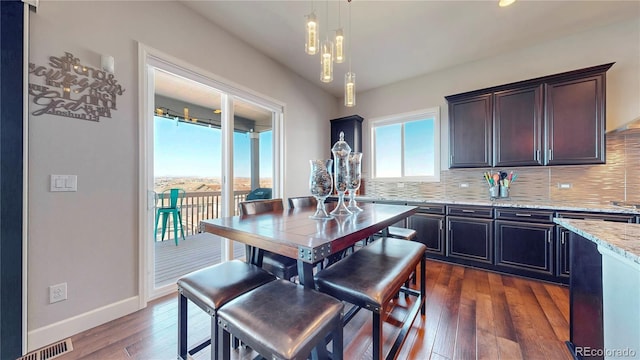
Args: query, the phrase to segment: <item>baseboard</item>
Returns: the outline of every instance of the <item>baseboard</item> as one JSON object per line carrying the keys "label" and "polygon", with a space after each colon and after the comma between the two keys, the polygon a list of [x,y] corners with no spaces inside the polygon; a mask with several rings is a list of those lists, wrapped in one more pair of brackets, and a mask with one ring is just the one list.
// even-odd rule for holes
{"label": "baseboard", "polygon": [[97,326],[129,314],[139,310],[139,301],[138,296],[136,296],[72,317],[28,332],[27,337],[27,351],[29,352]]}

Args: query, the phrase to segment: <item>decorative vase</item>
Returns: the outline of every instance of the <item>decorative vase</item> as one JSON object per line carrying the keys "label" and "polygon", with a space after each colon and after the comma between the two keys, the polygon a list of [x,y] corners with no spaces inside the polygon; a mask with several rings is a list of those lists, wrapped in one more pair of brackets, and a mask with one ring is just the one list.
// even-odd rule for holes
{"label": "decorative vase", "polygon": [[340,131],[339,139],[333,146],[331,150],[334,158],[334,180],[335,188],[338,194],[338,202],[335,208],[330,214],[338,216],[351,215],[352,213],[347,207],[344,201],[344,195],[348,185],[349,179],[349,174],[348,157],[351,151],[351,147],[344,141],[344,133]]}
{"label": "decorative vase", "polygon": [[355,195],[361,184],[361,168],[362,152],[353,152],[349,154],[348,159],[349,174],[350,176],[347,187],[349,191],[349,202],[347,207],[350,211],[355,212],[364,211],[360,208],[359,208],[355,199]]}
{"label": "decorative vase", "polygon": [[309,218],[316,219],[329,219],[333,217],[326,212],[324,200],[332,193],[333,185],[331,174],[331,166],[334,161],[330,159],[328,160],[310,160],[310,166],[311,168],[309,182],[309,187],[311,194],[317,199],[317,208],[315,213]]}

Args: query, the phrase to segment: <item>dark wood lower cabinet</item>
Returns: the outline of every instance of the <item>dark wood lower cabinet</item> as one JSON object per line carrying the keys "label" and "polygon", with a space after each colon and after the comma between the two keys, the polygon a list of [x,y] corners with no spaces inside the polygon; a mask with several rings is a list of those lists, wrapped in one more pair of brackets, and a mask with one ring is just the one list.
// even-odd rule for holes
{"label": "dark wood lower cabinet", "polygon": [[570,236],[571,262],[570,303],[570,339],[568,346],[576,359],[603,359],[603,356],[584,356],[594,354],[589,350],[604,350],[604,340],[602,264],[602,256],[598,251],[596,244],[572,232]]}
{"label": "dark wood lower cabinet", "polygon": [[426,245],[428,254],[433,255],[436,257],[444,257],[445,254],[444,233],[443,229],[444,225],[444,216],[431,214],[417,213],[409,218],[409,227],[417,231],[417,241],[418,241]]}
{"label": "dark wood lower cabinet", "polygon": [[465,217],[447,216],[447,228],[448,232],[447,241],[447,257],[469,260],[478,263],[493,264],[493,220],[489,219]]}
{"label": "dark wood lower cabinet", "polygon": [[542,275],[549,278],[554,276],[553,268],[554,264],[553,248],[554,240],[554,224],[533,223],[499,220],[495,220],[495,246],[496,266],[503,268],[507,268],[519,274],[530,274],[536,277]]}

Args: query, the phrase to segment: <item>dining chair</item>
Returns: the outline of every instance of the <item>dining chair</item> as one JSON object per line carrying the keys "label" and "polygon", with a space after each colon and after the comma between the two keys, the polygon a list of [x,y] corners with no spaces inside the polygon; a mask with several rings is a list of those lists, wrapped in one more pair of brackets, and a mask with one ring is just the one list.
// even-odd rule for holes
{"label": "dining chair", "polygon": [[178,245],[178,240],[177,229],[180,228],[180,232],[183,240],[185,239],[181,215],[181,208],[186,194],[185,190],[177,188],[173,188],[165,190],[158,196],[156,208],[155,227],[155,238],[157,241],[158,226],[160,217],[162,216],[162,234],[161,241],[164,240],[168,220],[169,216],[172,216],[174,235],[175,244]]}
{"label": "dining chair", "polygon": [[290,208],[317,207],[317,200],[315,197],[311,196],[301,196],[299,197],[292,197],[288,198],[289,209]]}
{"label": "dining chair", "polygon": [[[292,258],[277,254],[264,250],[263,253],[262,268],[283,279],[289,280],[298,275],[297,266],[297,260]],[[283,200],[280,198],[275,199],[255,200],[239,202],[239,212],[241,216],[262,214],[272,212],[278,212],[284,210]],[[247,246],[246,257],[251,260],[254,255],[249,246]]]}

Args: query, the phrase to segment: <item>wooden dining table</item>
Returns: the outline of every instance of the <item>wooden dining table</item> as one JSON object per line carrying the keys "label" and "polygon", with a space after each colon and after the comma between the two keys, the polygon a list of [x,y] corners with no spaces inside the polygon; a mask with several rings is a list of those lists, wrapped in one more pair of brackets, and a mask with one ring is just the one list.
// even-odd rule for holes
{"label": "wooden dining table", "polygon": [[[201,223],[201,230],[232,240],[243,243],[253,248],[268,251],[297,259],[299,282],[309,288],[315,288],[313,272],[314,264],[341,253],[359,241],[367,238],[414,214],[418,208],[414,206],[368,203],[358,204],[364,210],[345,216],[337,216],[331,219],[321,220],[309,218],[315,211],[315,207],[287,209],[262,214],[227,217],[204,220]],[[336,203],[326,203],[327,211],[331,211]],[[260,256],[250,256],[252,262],[259,262]]]}

